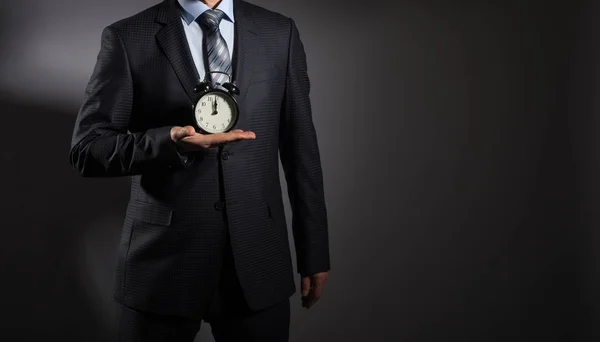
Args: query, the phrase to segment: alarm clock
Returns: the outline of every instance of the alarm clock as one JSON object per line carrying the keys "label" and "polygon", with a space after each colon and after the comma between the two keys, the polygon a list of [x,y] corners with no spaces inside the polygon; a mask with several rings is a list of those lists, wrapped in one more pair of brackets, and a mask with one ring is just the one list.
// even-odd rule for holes
{"label": "alarm clock", "polygon": [[[236,125],[239,117],[239,108],[234,96],[239,94],[239,90],[231,80],[231,75],[220,71],[212,71],[207,73],[204,80],[193,89],[199,94],[198,99],[194,108],[194,118],[193,122],[196,129],[200,130],[203,134],[210,134],[228,132]],[[229,81],[220,85],[223,89],[218,88],[213,86],[211,82],[207,80],[210,73],[221,73],[229,76]]]}

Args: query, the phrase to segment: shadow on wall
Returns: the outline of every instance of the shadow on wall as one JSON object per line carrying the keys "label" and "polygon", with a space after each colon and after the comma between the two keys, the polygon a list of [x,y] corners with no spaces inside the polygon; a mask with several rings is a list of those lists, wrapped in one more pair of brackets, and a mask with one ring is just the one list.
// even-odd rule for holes
{"label": "shadow on wall", "polygon": [[22,340],[25,333],[28,341],[56,340],[65,341],[107,341],[107,333],[112,331],[114,305],[112,301],[112,275],[123,217],[129,194],[128,178],[100,179],[83,179],[69,165],[69,147],[75,117],[40,105],[12,103],[0,95],[5,130],[2,136],[1,173],[3,181],[3,236],[0,240],[0,251],[3,262],[0,270],[3,280],[0,286],[0,292],[6,295],[2,302],[3,311],[8,314],[0,325],[0,341]]}

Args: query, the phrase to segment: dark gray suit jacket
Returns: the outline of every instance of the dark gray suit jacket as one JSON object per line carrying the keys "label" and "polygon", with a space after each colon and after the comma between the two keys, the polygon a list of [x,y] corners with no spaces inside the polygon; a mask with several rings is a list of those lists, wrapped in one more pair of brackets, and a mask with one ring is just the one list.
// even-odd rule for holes
{"label": "dark gray suit jacket", "polygon": [[297,271],[305,276],[330,269],[327,224],[319,151],[309,103],[309,82],[304,49],[293,21],[286,17],[240,0],[234,0],[235,19],[234,78],[241,91],[237,98],[241,110],[237,128],[254,131],[257,140],[242,141],[190,155],[187,163],[182,160],[170,138],[170,127],[190,125],[196,97],[193,89],[200,77],[194,66],[175,0],[167,0],[138,14],[108,26],[103,32],[101,49],[75,124],[69,159],[75,170],[85,177],[131,176],[131,193],[123,229],[115,281],[114,294],[117,301],[135,308],[161,313],[194,316],[202,315],[216,285],[227,228],[229,232],[238,276],[249,306],[256,311],[291,296],[296,291],[280,184],[278,154],[283,166],[293,213],[292,228],[297,256]]}

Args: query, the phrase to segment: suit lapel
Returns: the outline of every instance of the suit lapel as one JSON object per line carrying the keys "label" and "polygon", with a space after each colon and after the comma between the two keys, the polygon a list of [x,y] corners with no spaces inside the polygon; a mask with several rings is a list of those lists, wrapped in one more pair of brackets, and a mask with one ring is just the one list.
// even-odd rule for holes
{"label": "suit lapel", "polygon": [[185,34],[182,24],[179,10],[174,0],[165,0],[159,10],[156,21],[166,25],[156,34],[157,42],[163,50],[191,101],[195,102],[197,96],[193,89],[199,82],[198,72],[195,66]]}
{"label": "suit lapel", "polygon": [[240,117],[236,127],[243,129],[247,129],[249,122],[249,118],[250,112],[243,109],[247,91],[249,87],[255,62],[260,55],[260,44],[257,33],[257,28],[249,12],[245,2],[240,0],[234,0],[235,31],[233,60],[232,60],[234,73],[233,77],[237,85],[240,90],[240,94],[236,98],[240,107]]}

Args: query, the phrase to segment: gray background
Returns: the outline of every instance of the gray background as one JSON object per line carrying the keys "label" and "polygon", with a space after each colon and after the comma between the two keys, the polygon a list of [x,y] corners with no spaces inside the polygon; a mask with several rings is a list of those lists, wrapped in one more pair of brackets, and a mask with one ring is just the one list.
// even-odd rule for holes
{"label": "gray background", "polygon": [[[532,341],[536,336],[548,341],[594,341],[600,336],[597,326],[600,305],[598,268],[600,235],[594,229],[600,218],[594,206],[600,198],[597,126],[598,45],[597,6],[591,1],[395,1],[366,3],[355,1],[255,1],[251,1],[295,18],[307,51],[315,122],[320,142],[330,224],[332,269],[323,299],[311,310],[301,309],[299,295],[293,296],[291,341]],[[0,102],[3,121],[1,162],[3,235],[0,241],[0,296],[2,300],[1,341],[109,341],[114,328],[114,308],[110,293],[118,239],[128,197],[128,179],[81,179],[68,165],[68,153],[73,123],[100,46],[101,28],[154,4],[157,0],[50,0],[0,1]],[[204,325],[197,341],[212,341],[209,326]]]}

